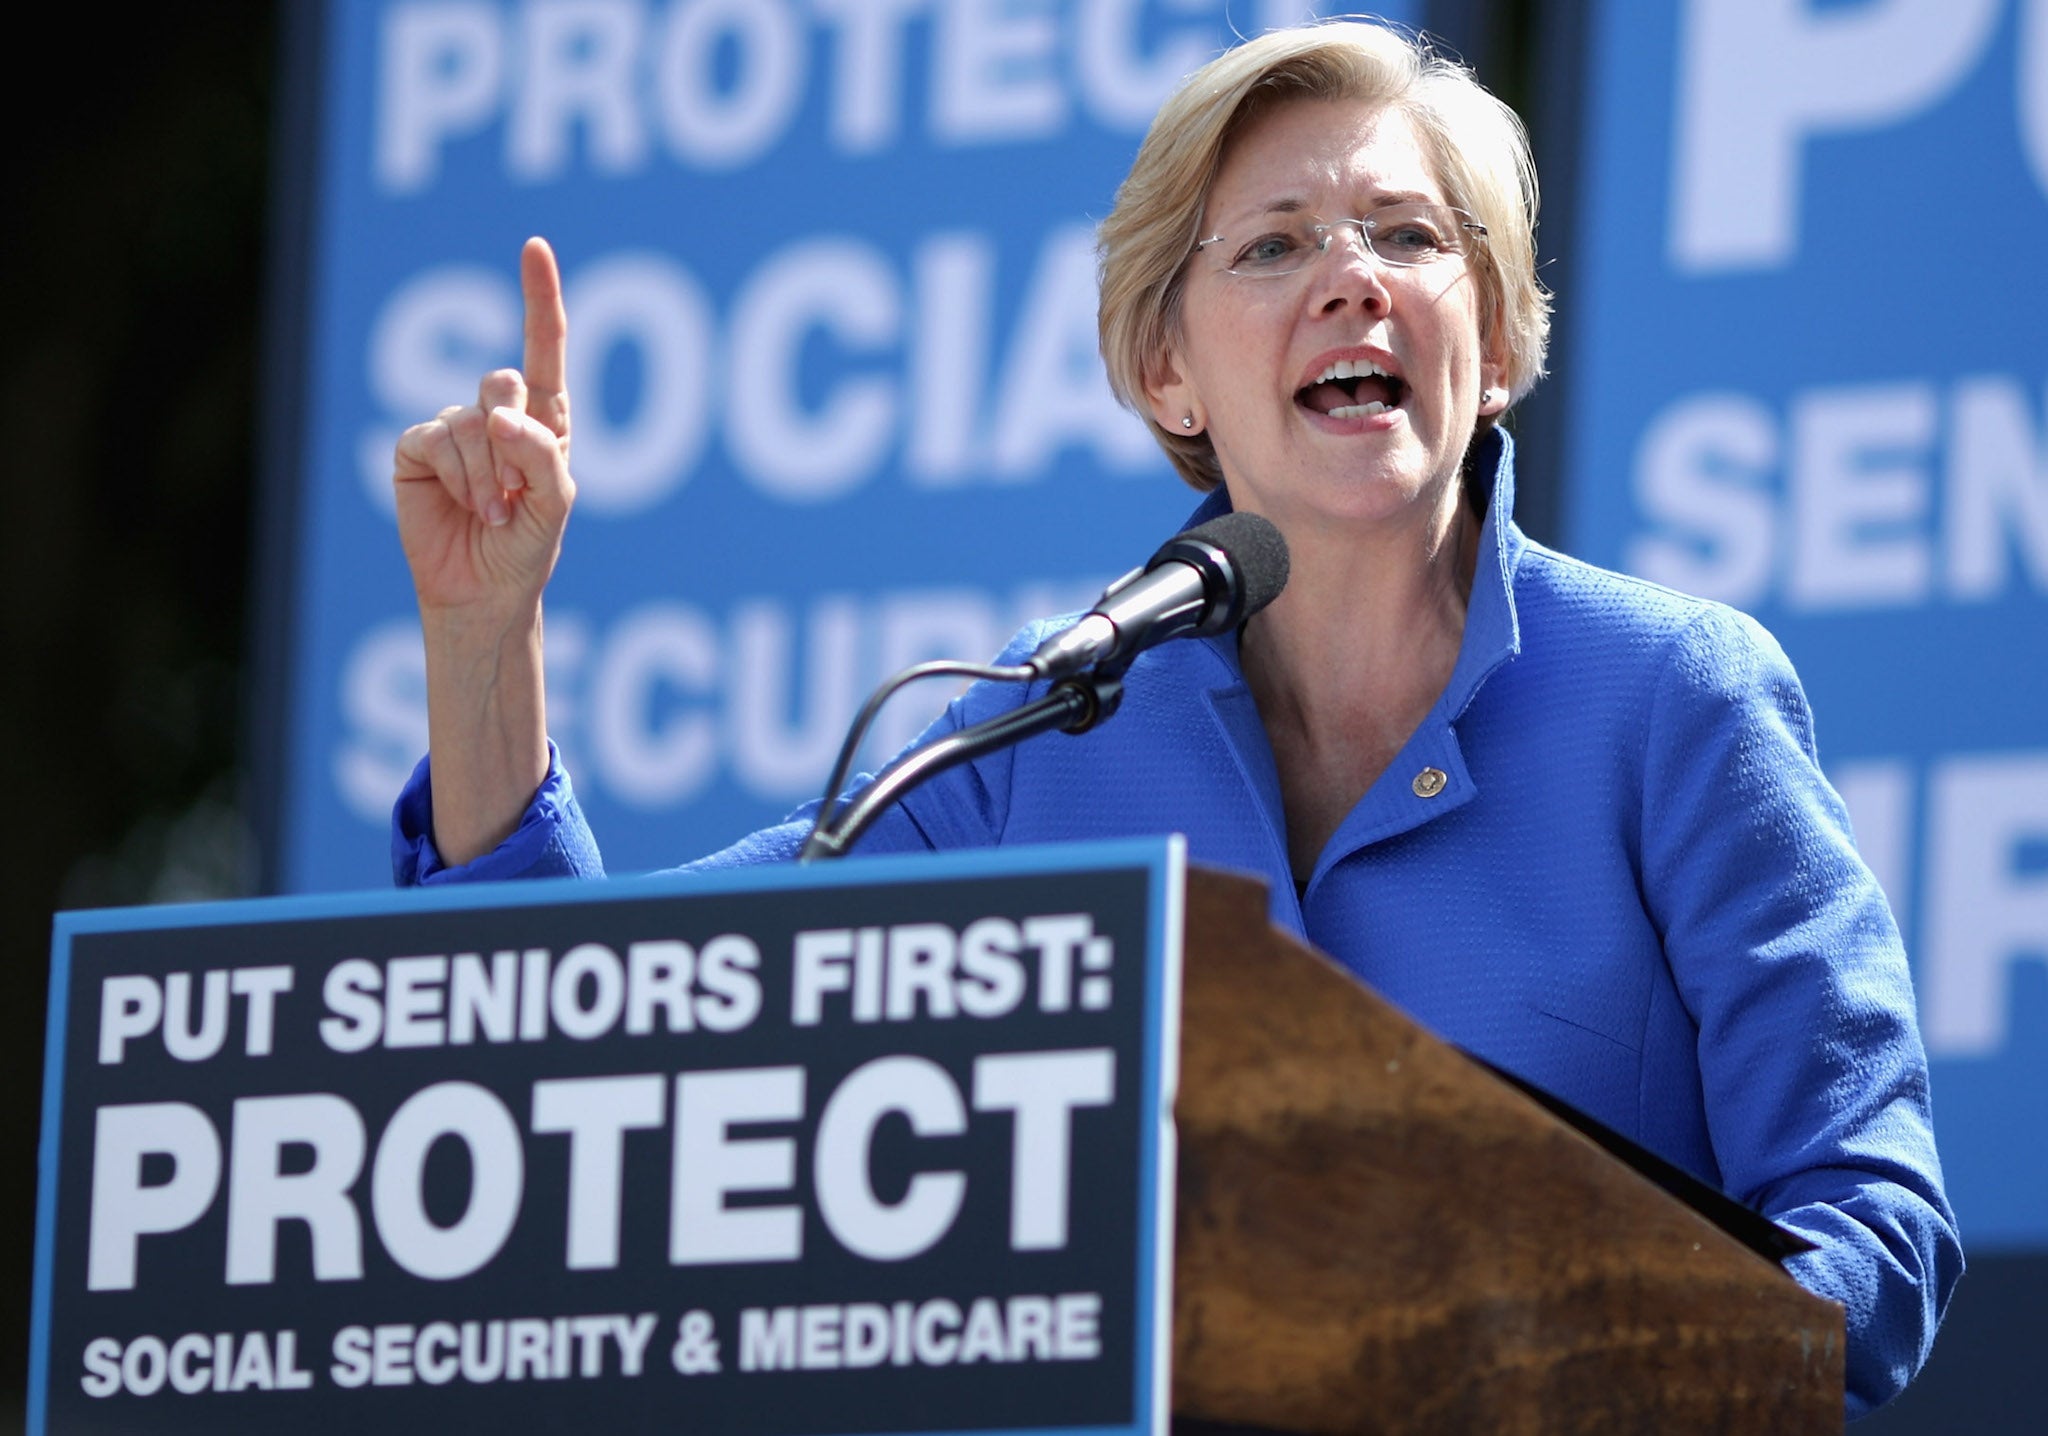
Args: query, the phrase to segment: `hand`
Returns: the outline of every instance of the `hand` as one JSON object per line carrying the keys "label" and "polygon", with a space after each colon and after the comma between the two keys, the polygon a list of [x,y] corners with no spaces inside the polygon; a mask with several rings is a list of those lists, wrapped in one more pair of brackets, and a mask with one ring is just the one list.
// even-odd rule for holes
{"label": "hand", "polygon": [[534,237],[521,250],[521,278],[525,304],[524,367],[485,375],[475,406],[453,407],[406,431],[397,444],[394,483],[401,540],[413,575],[425,639],[435,841],[444,862],[456,866],[489,851],[513,832],[548,768],[540,598],[554,568],[576,487],[568,471],[569,409],[565,372],[566,322],[557,263],[546,241]]}
{"label": "hand", "polygon": [[525,307],[523,368],[497,370],[483,377],[475,405],[453,406],[402,434],[395,453],[394,486],[400,534],[424,619],[457,614],[515,622],[538,609],[539,597],[553,571],[576,487],[569,473],[569,398],[566,387],[566,322],[558,266],[549,244],[536,236],[523,246],[520,268]]}

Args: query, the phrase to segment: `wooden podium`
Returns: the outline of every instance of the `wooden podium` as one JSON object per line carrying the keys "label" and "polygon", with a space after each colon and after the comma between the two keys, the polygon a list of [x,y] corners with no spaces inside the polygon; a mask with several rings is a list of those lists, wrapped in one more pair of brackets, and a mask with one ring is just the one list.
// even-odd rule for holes
{"label": "wooden podium", "polygon": [[1180,1421],[1328,1433],[1781,1433],[1839,1431],[1843,1422],[1844,1317],[1840,1306],[1808,1294],[1784,1272],[1268,922],[1264,888],[1249,879],[1191,871],[1186,909],[1172,1409]]}

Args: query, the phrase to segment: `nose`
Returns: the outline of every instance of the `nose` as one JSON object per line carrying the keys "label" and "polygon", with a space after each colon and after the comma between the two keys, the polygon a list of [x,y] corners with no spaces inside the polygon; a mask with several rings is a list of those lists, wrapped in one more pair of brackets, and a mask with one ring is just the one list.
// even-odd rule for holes
{"label": "nose", "polygon": [[1366,242],[1362,221],[1347,221],[1333,224],[1326,232],[1319,260],[1311,267],[1316,301],[1322,312],[1335,314],[1353,302],[1370,314],[1384,314],[1390,306],[1390,295],[1385,283],[1385,266]]}
{"label": "nose", "polygon": [[1341,258],[1342,249],[1348,247],[1370,261],[1377,262],[1378,258],[1366,238],[1366,222],[1362,220],[1339,220],[1330,222],[1323,235],[1322,254],[1327,258],[1336,250]]}

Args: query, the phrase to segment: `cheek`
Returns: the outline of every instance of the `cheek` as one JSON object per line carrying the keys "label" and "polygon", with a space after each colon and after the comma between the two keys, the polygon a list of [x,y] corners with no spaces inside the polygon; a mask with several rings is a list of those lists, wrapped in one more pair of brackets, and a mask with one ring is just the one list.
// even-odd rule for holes
{"label": "cheek", "polygon": [[1450,348],[1457,369],[1456,378],[1459,383],[1469,382],[1475,389],[1484,385],[1481,369],[1487,350],[1484,318],[1484,298],[1468,275],[1445,296],[1444,314],[1452,340]]}
{"label": "cheek", "polygon": [[1232,358],[1243,353],[1245,341],[1234,326],[1217,315],[1189,316],[1184,332],[1184,353],[1189,375],[1210,402],[1216,402],[1227,396],[1238,362]]}
{"label": "cheek", "polygon": [[1277,362],[1276,356],[1285,346],[1288,316],[1280,294],[1267,297],[1255,292],[1224,295],[1205,294],[1198,300],[1191,296],[1182,318],[1183,339],[1191,376],[1197,376],[1217,395],[1259,384],[1263,370]]}

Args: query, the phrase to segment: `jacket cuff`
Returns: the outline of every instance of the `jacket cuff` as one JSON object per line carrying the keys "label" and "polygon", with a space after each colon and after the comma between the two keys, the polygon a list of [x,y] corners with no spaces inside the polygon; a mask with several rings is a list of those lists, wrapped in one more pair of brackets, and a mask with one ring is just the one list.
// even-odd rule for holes
{"label": "jacket cuff", "polygon": [[557,876],[602,877],[602,860],[577,805],[570,780],[553,740],[548,740],[548,771],[514,832],[492,850],[461,866],[445,865],[434,843],[430,758],[422,757],[399,795],[393,811],[392,856],[394,881],[399,887]]}

